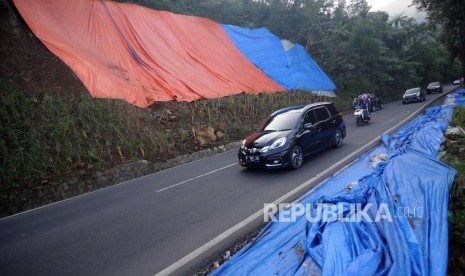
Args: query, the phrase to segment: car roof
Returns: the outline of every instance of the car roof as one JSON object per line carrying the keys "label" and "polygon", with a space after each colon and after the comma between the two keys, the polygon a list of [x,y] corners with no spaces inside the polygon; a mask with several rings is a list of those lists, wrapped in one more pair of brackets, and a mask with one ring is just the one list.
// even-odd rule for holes
{"label": "car roof", "polygon": [[414,88],[408,89],[404,92],[407,93],[418,91],[420,90],[420,87],[418,87]]}
{"label": "car roof", "polygon": [[281,109],[274,112],[269,116],[273,116],[284,113],[303,113],[307,111],[309,109],[314,107],[328,105],[333,104],[330,102],[317,102],[319,103],[314,103],[306,105],[293,106]]}

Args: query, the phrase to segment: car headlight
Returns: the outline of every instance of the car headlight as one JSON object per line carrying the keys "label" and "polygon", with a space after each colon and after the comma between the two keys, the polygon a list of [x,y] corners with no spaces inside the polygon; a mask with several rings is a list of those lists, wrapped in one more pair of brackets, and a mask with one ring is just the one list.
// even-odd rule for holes
{"label": "car headlight", "polygon": [[266,153],[267,151],[276,149],[281,147],[285,145],[287,140],[285,136],[274,141],[270,146],[266,146],[261,149],[260,150],[261,153]]}
{"label": "car headlight", "polygon": [[407,96],[404,94],[403,97],[404,98]]}
{"label": "car headlight", "polygon": [[416,96],[419,97],[420,96],[420,92],[417,92]]}
{"label": "car headlight", "polygon": [[270,147],[271,150],[276,149],[285,145],[286,141],[287,141],[286,137],[281,137],[283,138],[280,138],[273,142],[273,143]]}

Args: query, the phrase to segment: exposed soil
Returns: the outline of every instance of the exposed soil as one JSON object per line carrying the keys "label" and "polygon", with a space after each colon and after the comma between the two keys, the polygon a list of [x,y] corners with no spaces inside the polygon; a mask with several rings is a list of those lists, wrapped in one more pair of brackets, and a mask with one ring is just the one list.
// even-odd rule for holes
{"label": "exposed soil", "polygon": [[0,55],[3,59],[0,63],[0,79],[5,79],[10,80],[16,84],[20,85],[32,93],[39,93],[42,89],[46,88],[55,93],[87,93],[87,90],[79,80],[67,66],[58,58],[49,52],[42,42],[33,35],[13,5],[10,0],[0,0],[0,35]]}

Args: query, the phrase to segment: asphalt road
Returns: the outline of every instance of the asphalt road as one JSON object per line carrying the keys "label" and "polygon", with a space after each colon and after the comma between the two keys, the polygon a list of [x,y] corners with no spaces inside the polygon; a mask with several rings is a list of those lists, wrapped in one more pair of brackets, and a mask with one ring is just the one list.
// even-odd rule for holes
{"label": "asphalt road", "polygon": [[[419,108],[422,104],[402,105],[399,101],[384,105],[384,109],[373,113],[371,122],[365,126],[356,127],[353,115],[345,116],[348,135],[341,148],[327,150],[307,160],[299,171],[283,170],[273,171],[247,170],[237,165],[237,149],[183,165],[68,200],[9,217],[0,220],[0,275],[154,275],[193,251],[262,208],[264,203],[270,203],[380,135]],[[427,96],[428,102],[440,95]],[[455,87],[445,87],[445,93]]]}

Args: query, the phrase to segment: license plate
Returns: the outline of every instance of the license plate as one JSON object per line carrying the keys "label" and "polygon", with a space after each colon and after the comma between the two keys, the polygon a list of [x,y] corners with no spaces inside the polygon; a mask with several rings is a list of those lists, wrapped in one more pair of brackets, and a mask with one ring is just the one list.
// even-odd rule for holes
{"label": "license plate", "polygon": [[258,162],[259,160],[259,156],[246,156],[246,161],[249,162]]}

